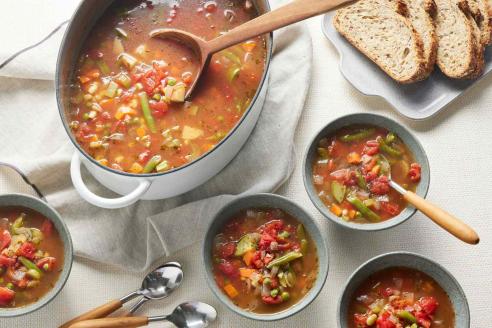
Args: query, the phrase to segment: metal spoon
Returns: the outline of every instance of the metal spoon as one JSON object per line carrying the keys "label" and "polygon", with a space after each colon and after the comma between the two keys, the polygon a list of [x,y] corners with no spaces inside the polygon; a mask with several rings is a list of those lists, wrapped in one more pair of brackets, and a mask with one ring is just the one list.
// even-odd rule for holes
{"label": "metal spoon", "polygon": [[186,45],[193,50],[197,58],[200,63],[200,67],[196,75],[194,82],[190,84],[186,93],[186,99],[190,96],[193,91],[205,68],[209,64],[212,54],[236,44],[260,35],[326,12],[352,0],[305,0],[301,1],[294,1],[273,11],[264,14],[239,26],[212,40],[207,41],[191,33],[176,29],[170,28],[156,29],[150,33],[150,37],[156,37],[176,40]]}
{"label": "metal spoon", "polygon": [[441,227],[459,239],[470,244],[479,244],[479,236],[472,228],[459,219],[445,211],[439,207],[429,202],[415,193],[406,189],[391,179],[391,166],[385,155],[379,154],[380,159],[384,164],[387,178],[388,177],[390,186],[399,193],[401,194],[406,201],[414,206]]}
{"label": "metal spoon", "polygon": [[129,294],[120,299],[111,301],[99,307],[89,311],[75,318],[60,326],[60,328],[67,328],[80,321],[105,317],[120,308],[125,303],[140,295],[144,297],[132,307],[129,314],[133,313],[139,308],[148,300],[157,300],[165,298],[180,286],[183,278],[183,272],[180,264],[176,262],[168,262],[149,273],[144,279],[140,289]]}
{"label": "metal spoon", "polygon": [[194,301],[183,303],[176,307],[173,312],[169,315],[149,317],[142,316],[138,317],[124,317],[104,318],[82,321],[74,324],[69,328],[107,328],[130,327],[138,327],[147,325],[151,322],[168,321],[172,323],[179,328],[203,328],[207,326],[217,318],[217,312],[213,307],[205,303]]}

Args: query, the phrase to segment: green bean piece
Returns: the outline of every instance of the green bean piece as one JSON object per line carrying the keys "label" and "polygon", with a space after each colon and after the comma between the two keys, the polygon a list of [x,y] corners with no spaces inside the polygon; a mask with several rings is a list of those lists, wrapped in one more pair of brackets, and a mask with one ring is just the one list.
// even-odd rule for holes
{"label": "green bean piece", "polygon": [[398,317],[408,322],[414,323],[418,322],[417,321],[414,315],[412,315],[409,311],[403,310],[401,310],[396,313]]}
{"label": "green bean piece", "polygon": [[305,230],[303,224],[299,224],[297,227],[296,232],[296,237],[301,240],[306,238]]}
{"label": "green bean piece", "polygon": [[241,60],[237,55],[230,51],[223,51],[223,55],[228,59],[235,64],[239,66],[241,66]]}
{"label": "green bean piece", "polygon": [[278,238],[282,239],[283,240],[287,239],[290,235],[290,233],[286,231],[282,231],[278,234]]}
{"label": "green bean piece", "polygon": [[111,73],[111,70],[105,61],[101,60],[97,60],[96,63],[100,70],[101,70],[102,74],[107,75]]}
{"label": "green bean piece", "polygon": [[358,211],[360,211],[362,215],[368,219],[373,222],[379,222],[382,220],[381,217],[370,209],[359,199],[357,197],[351,196],[352,197],[347,197],[347,199],[350,203],[356,207]]}
{"label": "green bean piece", "polygon": [[301,252],[296,251],[292,251],[282,256],[277,258],[269,263],[267,266],[268,270],[275,266],[281,266],[302,257],[303,256]]}
{"label": "green bean piece", "polygon": [[144,173],[148,173],[152,172],[161,161],[161,156],[159,155],[154,155],[154,156],[150,158],[144,167],[142,171]]}
{"label": "green bean piece", "polygon": [[391,144],[396,140],[396,136],[393,132],[389,132],[386,136],[385,140],[387,144]]}
{"label": "green bean piece", "polygon": [[23,222],[26,215],[25,213],[21,213],[17,219],[14,222],[11,227],[12,232],[15,234],[16,230],[22,227],[23,226]]}
{"label": "green bean piece", "polygon": [[226,73],[228,81],[231,82],[238,78],[241,70],[239,67],[235,66],[233,66],[228,69]]}
{"label": "green bean piece", "polygon": [[144,118],[148,126],[152,133],[156,133],[157,131],[154,119],[151,113],[151,112],[147,95],[145,92],[140,92],[139,95],[141,105]]}
{"label": "green bean piece", "polygon": [[377,314],[372,314],[367,318],[366,323],[369,326],[371,326],[375,324],[378,317]]}
{"label": "green bean piece", "polygon": [[367,184],[360,170],[356,170],[355,172],[358,186],[363,189],[366,190],[367,190]]}
{"label": "green bean piece", "polygon": [[33,269],[29,269],[26,273],[32,278],[36,280],[40,280],[41,279],[41,275],[38,271]]}
{"label": "green bean piece", "polygon": [[344,142],[348,142],[359,141],[372,135],[375,131],[375,129],[374,128],[370,128],[368,129],[363,129],[357,132],[352,134],[348,134],[341,137],[340,136],[340,140]]}
{"label": "green bean piece", "polygon": [[342,184],[337,181],[332,181],[331,186],[331,191],[333,196],[338,203],[342,203],[345,197],[346,190],[346,186]]}
{"label": "green bean piece", "polygon": [[379,138],[378,140],[379,144],[379,149],[383,152],[391,156],[396,157],[400,157],[402,156],[402,152],[388,145],[383,138]]}
{"label": "green bean piece", "polygon": [[305,239],[301,239],[300,244],[300,249],[302,254],[306,254],[307,253],[308,245],[308,241]]}
{"label": "green bean piece", "polygon": [[21,256],[22,257],[19,257],[20,262],[29,270],[33,270],[37,271],[41,276],[42,272],[33,262],[26,258]]}

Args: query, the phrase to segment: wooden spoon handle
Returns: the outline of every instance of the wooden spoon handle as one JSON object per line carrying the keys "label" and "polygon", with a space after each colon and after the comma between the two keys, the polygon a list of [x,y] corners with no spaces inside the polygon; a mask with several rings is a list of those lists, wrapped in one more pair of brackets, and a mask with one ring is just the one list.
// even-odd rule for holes
{"label": "wooden spoon handle", "polygon": [[148,317],[141,316],[139,317],[123,317],[105,318],[95,319],[83,321],[78,322],[70,326],[70,328],[108,328],[131,327],[137,327],[144,326],[148,324]]}
{"label": "wooden spoon handle", "polygon": [[268,12],[233,29],[221,36],[207,42],[208,52],[211,54],[238,43],[263,34],[323,13],[328,11],[344,3],[350,2],[353,0],[294,0],[294,1],[273,11]]}
{"label": "wooden spoon handle", "polygon": [[437,224],[450,233],[459,239],[470,244],[479,244],[479,236],[472,228],[459,219],[433,204],[411,191],[407,191],[403,196],[406,201],[414,206],[426,215]]}
{"label": "wooden spoon handle", "polygon": [[71,320],[60,326],[60,328],[67,328],[73,325],[74,323],[85,320],[94,319],[105,317],[122,307],[122,303],[121,300],[113,300],[103,305],[89,311]]}

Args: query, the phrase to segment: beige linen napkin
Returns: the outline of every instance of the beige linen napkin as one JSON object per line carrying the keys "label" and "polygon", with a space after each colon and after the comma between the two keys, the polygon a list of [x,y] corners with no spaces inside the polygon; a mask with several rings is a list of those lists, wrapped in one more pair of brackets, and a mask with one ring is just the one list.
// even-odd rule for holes
{"label": "beige linen napkin", "polygon": [[[174,198],[155,201],[141,201],[132,206],[117,210],[106,210],[95,207],[82,200],[72,186],[69,173],[69,161],[74,150],[64,131],[56,105],[53,81],[54,77],[55,59],[64,27],[41,45],[17,57],[0,70],[0,161],[12,164],[20,168],[46,197],[48,202],[60,212],[70,229],[77,255],[99,261],[116,265],[134,271],[144,270],[156,260],[201,240],[206,227],[215,213],[225,204],[241,194],[274,191],[288,178],[293,169],[293,138],[310,83],[312,63],[312,48],[310,35],[304,25],[295,25],[275,33],[275,47],[266,101],[255,130],[242,150],[222,172],[195,190]],[[65,3],[55,10],[50,21],[43,17],[42,23],[35,20],[40,17],[34,15],[29,26],[11,19],[12,31],[18,31],[21,38],[25,40],[0,49],[0,63],[24,46],[36,43],[69,17],[77,1],[36,1],[18,0],[13,8],[20,11],[28,7],[34,12],[42,7]],[[90,189],[99,194],[110,196],[116,196],[102,187],[88,174],[83,175]],[[12,37],[2,32],[0,39],[1,45],[8,45]],[[9,13],[0,13],[0,21],[16,14],[9,9]]]}

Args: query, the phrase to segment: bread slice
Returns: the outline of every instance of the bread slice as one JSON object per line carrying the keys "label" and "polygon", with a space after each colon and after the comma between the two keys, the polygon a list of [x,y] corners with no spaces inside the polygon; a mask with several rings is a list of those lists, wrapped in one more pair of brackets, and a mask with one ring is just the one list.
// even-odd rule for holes
{"label": "bread slice", "polygon": [[[485,67],[485,57],[484,59],[485,51],[485,46],[486,46],[483,42],[482,36],[482,32],[477,22],[474,18],[470,11],[470,7],[465,9],[465,13],[467,13],[469,19],[471,24],[475,41],[476,49],[475,51],[476,55],[475,70],[469,76],[465,77],[469,79],[474,79],[482,75]],[[468,0],[467,5],[471,2]]]}
{"label": "bread slice", "polygon": [[413,28],[409,20],[398,12],[393,3],[387,0],[361,0],[353,4],[338,10],[333,22],[336,29],[342,35],[354,46],[363,53],[391,77],[399,83],[411,83],[423,79],[426,75],[426,67],[423,55],[423,45],[419,36]]}
{"label": "bread slice", "polygon": [[406,0],[405,3],[406,3],[408,15],[407,16],[410,20],[414,28],[421,37],[423,44],[423,53],[427,74],[428,76],[433,70],[435,65],[437,54],[438,42],[434,22],[434,18],[437,13],[437,8],[434,0]]}
{"label": "bread slice", "polygon": [[468,4],[472,15],[477,24],[480,29],[481,33],[481,41],[484,46],[489,45],[492,41],[492,18],[490,14],[490,7],[489,0],[468,0]]}
{"label": "bread slice", "polygon": [[474,35],[473,27],[468,17],[463,10],[465,0],[458,3],[454,0],[435,0],[437,11],[435,21],[438,40],[437,64],[442,72],[450,78],[463,79],[471,76],[476,71],[477,51],[477,42]]}

